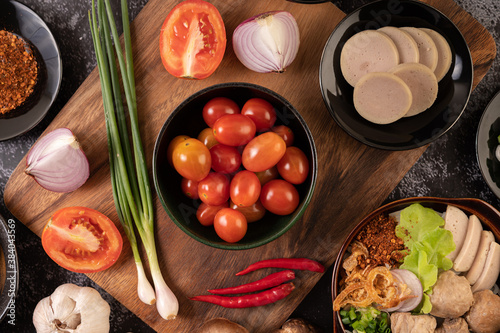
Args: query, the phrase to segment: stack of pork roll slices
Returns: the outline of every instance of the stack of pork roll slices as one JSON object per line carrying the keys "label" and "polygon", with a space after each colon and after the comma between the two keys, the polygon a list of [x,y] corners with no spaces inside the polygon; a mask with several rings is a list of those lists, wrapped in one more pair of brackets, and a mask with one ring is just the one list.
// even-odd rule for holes
{"label": "stack of pork roll slices", "polygon": [[346,81],[354,87],[353,100],[355,108],[362,117],[371,122],[378,124],[387,124],[392,123],[404,117],[409,117],[417,115],[431,107],[436,99],[438,91],[438,83],[448,72],[452,63],[452,54],[451,49],[445,37],[435,30],[425,28],[385,26],[377,30],[366,30],[357,33],[347,40],[341,51],[340,64],[342,73]]}

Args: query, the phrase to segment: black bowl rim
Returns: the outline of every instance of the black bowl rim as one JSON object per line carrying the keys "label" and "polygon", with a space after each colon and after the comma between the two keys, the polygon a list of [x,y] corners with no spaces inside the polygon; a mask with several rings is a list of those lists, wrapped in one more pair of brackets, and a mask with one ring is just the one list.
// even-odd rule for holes
{"label": "black bowl rim", "polygon": [[[4,319],[8,312],[12,303],[17,295],[19,283],[19,272],[18,257],[14,238],[11,237],[16,234],[9,228],[4,218],[0,214],[0,243],[6,265],[6,277],[8,280],[9,276],[9,273],[14,275],[15,279],[14,284],[14,291],[10,288],[12,284],[6,279],[1,296],[0,294],[0,322]],[[9,247],[9,244],[14,244],[13,246]],[[7,269],[12,264],[12,268]],[[12,255],[12,258],[8,257]]]}
{"label": "black bowl rim", "polygon": [[[194,93],[188,97],[173,110],[163,125],[157,137],[153,152],[153,160],[152,164],[154,184],[156,189],[157,194],[164,209],[167,213],[172,221],[185,233],[192,238],[201,243],[215,248],[227,250],[246,250],[264,245],[278,238],[288,231],[303,215],[312,198],[316,186],[317,174],[317,152],[314,140],[311,132],[305,121],[300,114],[287,99],[270,89],[256,84],[244,82],[227,82],[213,85],[202,89]],[[281,231],[255,242],[246,244],[219,242],[221,243],[214,243],[201,238],[194,234],[174,217],[159,190],[160,185],[157,175],[158,170],[156,168],[158,154],[160,142],[166,131],[168,125],[176,114],[189,103],[201,95],[220,88],[227,88],[230,87],[238,87],[255,89],[273,96],[284,104],[297,118],[305,129],[306,135],[309,141],[312,157],[312,167],[310,168],[311,176],[311,184],[307,193],[293,214],[297,214],[286,225]]]}
{"label": "black bowl rim", "polygon": [[484,145],[488,146],[487,145],[488,137],[487,133],[488,133],[492,124],[491,122],[487,122],[489,118],[493,118],[496,114],[500,119],[500,115],[494,113],[498,112],[496,106],[500,104],[500,89],[490,101],[486,107],[480,119],[478,129],[477,129],[475,146],[476,150],[476,159],[481,171],[483,178],[494,194],[500,199],[500,188],[493,180],[489,172],[488,168],[486,164],[486,160],[487,156],[485,156],[488,149],[483,149]]}
{"label": "black bowl rim", "polygon": [[[344,240],[335,260],[332,276],[331,287],[332,303],[337,295],[337,282],[340,270],[342,265],[343,257],[348,247],[357,233],[373,218],[384,212],[391,212],[396,211],[395,207],[417,203],[424,205],[429,204],[435,204],[452,205],[467,211],[474,211],[479,215],[478,217],[482,222],[492,229],[497,241],[500,241],[500,223],[495,223],[493,218],[497,218],[500,222],[500,212],[490,204],[480,199],[474,198],[452,198],[430,197],[411,197],[397,200],[396,200],[379,207],[363,217]],[[345,330],[342,323],[339,312],[334,313],[334,329],[339,325],[342,330]]]}
{"label": "black bowl rim", "polygon": [[402,4],[407,3],[427,8],[437,13],[451,24],[461,38],[468,52],[468,56],[465,60],[470,66],[472,72],[470,79],[468,93],[463,106],[453,122],[448,125],[443,132],[438,135],[433,135],[425,140],[420,141],[412,144],[408,143],[399,146],[381,143],[376,143],[361,137],[351,130],[341,122],[334,110],[332,110],[327,99],[322,73],[324,65],[324,59],[327,48],[336,32],[342,25],[346,21],[353,15],[366,8],[368,8],[383,2],[387,2],[391,0],[378,0],[363,5],[352,12],[347,14],[337,25],[329,36],[322,52],[319,70],[319,80],[322,97],[329,113],[338,125],[350,136],[364,144],[374,148],[392,151],[399,151],[413,149],[429,144],[445,134],[456,124],[462,115],[469,101],[473,86],[473,78],[474,68],[469,47],[462,33],[451,19],[439,10],[432,6],[423,2],[416,0],[400,0],[399,3]]}

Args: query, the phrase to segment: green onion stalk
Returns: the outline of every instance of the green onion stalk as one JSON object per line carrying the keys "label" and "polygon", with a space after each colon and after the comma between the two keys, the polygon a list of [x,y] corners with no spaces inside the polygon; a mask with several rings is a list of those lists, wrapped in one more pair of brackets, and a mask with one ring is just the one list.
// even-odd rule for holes
{"label": "green onion stalk", "polygon": [[[156,249],[154,231],[154,208],[146,161],[138,124],[136,95],[130,30],[127,0],[121,0],[122,18],[125,56],[122,51],[116,26],[108,0],[97,0],[97,19],[95,1],[92,0],[92,10],[89,14],[89,21],[97,62],[101,85],[108,143],[110,174],[114,200],[118,216],[131,246],[137,270],[139,299],[148,304],[156,304],[159,314],[165,319],[174,319],[178,312],[178,300],[165,282],[160,269]],[[134,227],[142,240],[150,266],[154,289],[147,278],[138,248]],[[127,123],[117,66],[120,71],[130,122],[130,132]]]}

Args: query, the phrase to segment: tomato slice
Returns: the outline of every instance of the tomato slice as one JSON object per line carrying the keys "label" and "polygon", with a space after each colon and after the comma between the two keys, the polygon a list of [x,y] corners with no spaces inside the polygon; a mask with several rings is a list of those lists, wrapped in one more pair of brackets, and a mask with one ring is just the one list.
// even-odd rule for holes
{"label": "tomato slice", "polygon": [[185,0],[174,7],[167,16],[162,26],[160,36],[160,53],[163,64],[169,73],[179,78],[203,79],[211,75],[219,65],[222,60],[226,45],[226,33],[224,23],[220,14],[215,6],[203,0]]}
{"label": "tomato slice", "polygon": [[105,215],[95,210],[84,207],[66,207],[55,212],[44,228],[42,235],[42,246],[49,257],[62,267],[73,272],[84,273],[88,273],[101,271],[111,266],[117,261],[122,249],[123,241],[120,233],[113,222]]}

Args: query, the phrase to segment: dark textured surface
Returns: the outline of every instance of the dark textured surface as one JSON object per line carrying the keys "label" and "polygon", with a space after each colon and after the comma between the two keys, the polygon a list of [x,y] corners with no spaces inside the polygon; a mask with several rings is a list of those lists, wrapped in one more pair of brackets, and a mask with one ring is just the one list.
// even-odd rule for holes
{"label": "dark textured surface", "polygon": [[[386,201],[415,196],[466,197],[480,198],[500,209],[500,200],[494,196],[482,178],[476,158],[475,145],[476,133],[480,118],[489,101],[500,88],[500,62],[496,59],[491,69],[472,94],[468,105],[462,117],[450,131],[432,144],[389,196]],[[59,96],[44,120],[27,134],[0,143],[0,213],[7,219],[15,219],[3,205],[3,192],[9,176],[34,142],[85,79],[95,66],[88,26],[87,10],[91,7],[89,1],[35,0],[24,0],[23,2],[39,14],[52,31],[61,51],[63,63],[63,80]],[[7,317],[0,325],[0,332],[34,332],[32,317],[33,310],[39,300],[50,294],[60,284],[70,282],[83,286],[91,286],[98,289],[111,306],[111,332],[149,332],[153,331],[84,275],[71,273],[59,267],[46,256],[37,236],[16,220],[16,243],[19,254],[20,270],[19,292],[15,305],[15,325],[10,324]],[[332,332],[332,317],[330,295],[330,282],[332,271],[331,267],[294,314],[305,318],[321,327],[324,332]],[[500,21],[498,14],[500,5],[497,0],[456,0],[459,4],[482,24],[493,35],[498,47],[500,40]],[[358,0],[347,1],[332,1],[346,13],[369,1]],[[131,0],[129,5],[131,17],[135,17],[147,0]]]}

